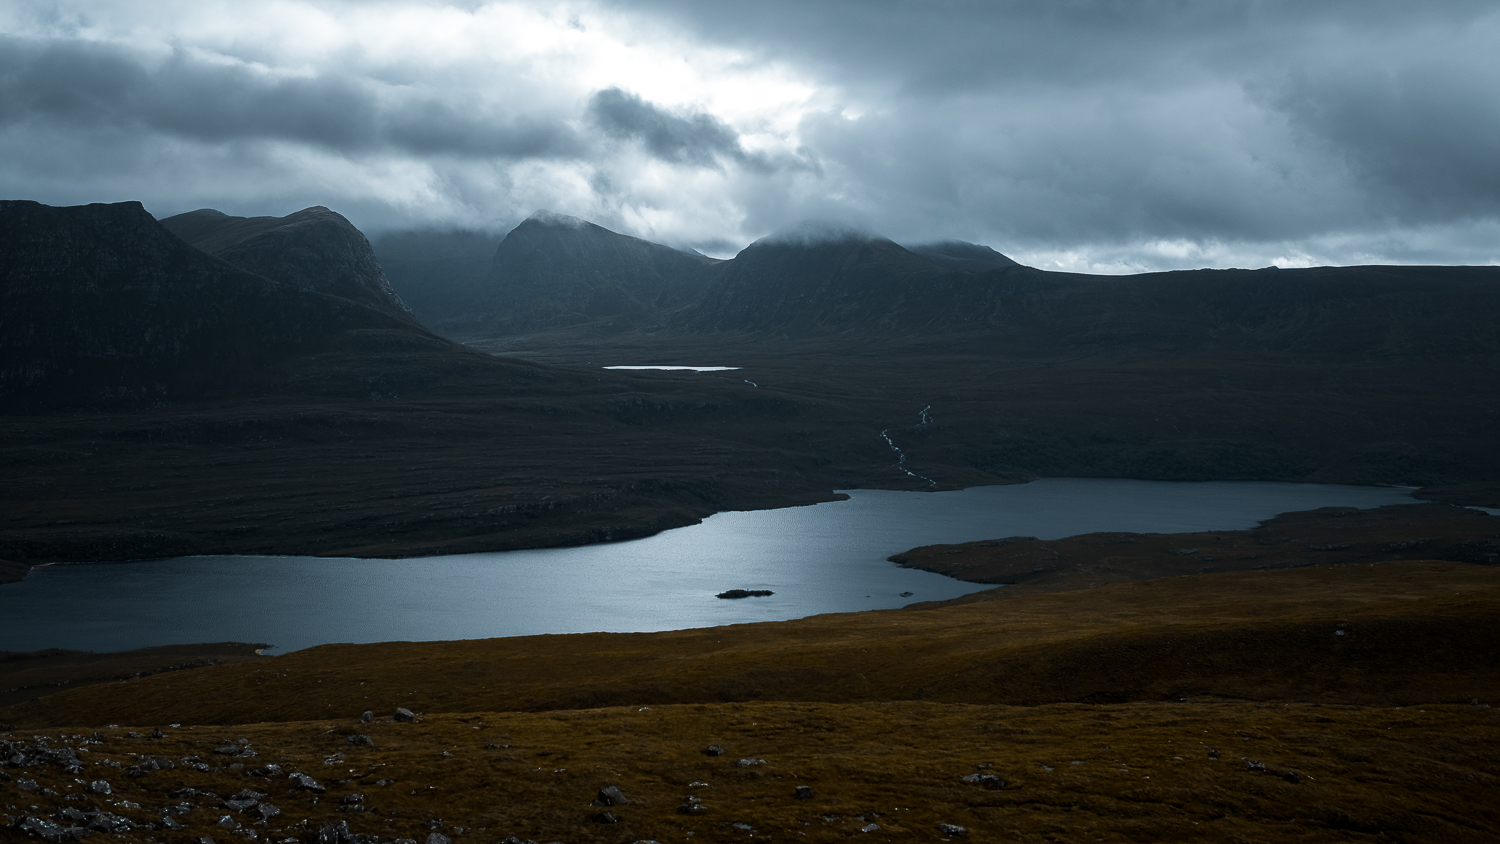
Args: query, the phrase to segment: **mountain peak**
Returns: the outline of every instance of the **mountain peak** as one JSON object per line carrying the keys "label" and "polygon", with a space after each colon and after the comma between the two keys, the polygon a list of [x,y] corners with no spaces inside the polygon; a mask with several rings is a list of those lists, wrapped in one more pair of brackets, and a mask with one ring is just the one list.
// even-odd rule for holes
{"label": "mountain peak", "polygon": [[529,223],[548,226],[554,226],[579,229],[594,225],[583,219],[545,209],[538,209],[524,221],[522,225]]}
{"label": "mountain peak", "polygon": [[758,245],[802,246],[807,247],[837,244],[887,242],[890,241],[862,227],[847,223],[823,220],[805,220],[781,229],[752,243],[751,247]]}
{"label": "mountain peak", "polygon": [[236,390],[261,381],[275,362],[318,349],[347,329],[411,327],[346,299],[311,294],[243,270],[192,247],[154,220],[138,202],[52,207],[33,202],[0,202],[0,296],[7,304],[0,312],[0,356],[8,364],[0,374],[0,396],[29,395],[67,401],[138,401]]}
{"label": "mountain peak", "polygon": [[324,206],[312,206],[283,217],[235,217],[207,208],[163,219],[161,225],[193,246],[245,270],[300,289],[343,297],[399,318],[412,320],[411,312],[390,287],[366,237],[343,216]]}

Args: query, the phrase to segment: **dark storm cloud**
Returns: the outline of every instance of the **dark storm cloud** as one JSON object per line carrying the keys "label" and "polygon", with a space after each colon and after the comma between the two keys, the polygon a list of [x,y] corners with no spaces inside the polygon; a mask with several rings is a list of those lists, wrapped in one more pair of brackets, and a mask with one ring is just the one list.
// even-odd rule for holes
{"label": "dark storm cloud", "polygon": [[1401,217],[1492,215],[1500,211],[1500,78],[1500,61],[1465,62],[1447,57],[1427,56],[1416,62],[1373,73],[1362,67],[1337,67],[1314,73],[1301,73],[1276,88],[1271,104],[1312,137],[1343,153],[1362,179],[1384,187],[1390,211]]}
{"label": "dark storm cloud", "polygon": [[398,88],[383,89],[368,80],[335,75],[297,76],[278,74],[240,63],[213,63],[180,50],[159,61],[115,45],[78,40],[41,40],[0,36],[0,125],[52,120],[84,132],[103,127],[135,129],[213,143],[266,139],[288,140],[351,153],[391,147],[415,154],[518,158],[575,154],[582,145],[560,121],[475,114],[433,97]]}
{"label": "dark storm cloud", "polygon": [[749,155],[743,148],[738,134],[726,124],[711,115],[699,112],[673,113],[615,86],[597,92],[589,99],[588,112],[593,122],[609,136],[639,141],[651,155],[663,161],[700,167],[718,167],[722,161],[732,161],[760,170],[770,169],[770,163],[762,157]]}
{"label": "dark storm cloud", "polygon": [[1025,240],[1042,249],[1087,242],[1174,238],[1263,241],[1421,225],[1500,213],[1500,64],[1500,8],[1478,0],[1411,3],[1404,0],[1225,0],[985,0],[934,2],[907,0],[764,0],[750,16],[738,5],[646,0],[643,4],[706,38],[816,71],[839,87],[864,116],[814,115],[804,126],[804,141],[830,170],[846,175],[848,204],[866,208],[887,229],[933,226]]}

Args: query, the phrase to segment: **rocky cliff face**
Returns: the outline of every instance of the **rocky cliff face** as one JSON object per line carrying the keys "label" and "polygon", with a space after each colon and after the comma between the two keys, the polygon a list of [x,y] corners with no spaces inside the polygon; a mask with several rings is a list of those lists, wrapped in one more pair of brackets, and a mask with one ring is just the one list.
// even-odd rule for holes
{"label": "rocky cliff face", "polygon": [[56,208],[29,201],[0,201],[0,396],[88,402],[103,400],[135,402],[235,392],[268,378],[280,360],[322,348],[342,332],[352,329],[421,329],[346,298],[306,291],[247,272],[191,247],[165,229],[136,202]]}
{"label": "rocky cliff face", "polygon": [[167,218],[160,222],[168,230],[199,249],[244,270],[302,290],[339,296],[368,306],[400,319],[415,320],[411,312],[392,289],[367,238],[344,217],[320,205],[283,217],[233,217],[211,209],[203,209]]}

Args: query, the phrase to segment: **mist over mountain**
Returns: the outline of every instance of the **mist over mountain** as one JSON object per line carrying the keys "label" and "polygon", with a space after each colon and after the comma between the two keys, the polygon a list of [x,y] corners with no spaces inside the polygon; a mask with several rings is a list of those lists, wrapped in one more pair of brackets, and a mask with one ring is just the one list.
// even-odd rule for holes
{"label": "mist over mountain", "polygon": [[145,401],[237,392],[274,379],[279,362],[329,346],[341,333],[359,329],[419,331],[410,321],[351,300],[266,279],[190,246],[161,225],[136,202],[60,207],[16,200],[0,202],[0,346],[5,364],[0,369],[0,394],[84,401]]}
{"label": "mist over mountain", "polygon": [[393,288],[423,324],[431,325],[463,313],[463,309],[481,293],[488,279],[495,252],[505,235],[483,231],[426,229],[389,232],[375,238],[372,245],[380,265]]}
{"label": "mist over mountain", "polygon": [[400,319],[413,320],[412,312],[392,289],[367,238],[344,217],[323,206],[314,206],[284,217],[233,217],[212,209],[202,209],[162,219],[161,225],[197,248],[242,269],[303,290],[330,294],[364,304]]}

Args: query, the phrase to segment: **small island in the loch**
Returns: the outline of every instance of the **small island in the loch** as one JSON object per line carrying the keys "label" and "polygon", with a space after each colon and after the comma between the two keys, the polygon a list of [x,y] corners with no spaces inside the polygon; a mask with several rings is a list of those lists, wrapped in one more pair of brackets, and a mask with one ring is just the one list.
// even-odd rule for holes
{"label": "small island in the loch", "polygon": [[757,590],[731,589],[724,592],[718,593],[716,597],[722,599],[739,599],[753,597],[764,597],[773,595],[775,593],[770,590]]}

